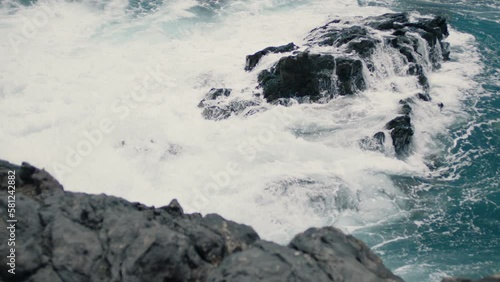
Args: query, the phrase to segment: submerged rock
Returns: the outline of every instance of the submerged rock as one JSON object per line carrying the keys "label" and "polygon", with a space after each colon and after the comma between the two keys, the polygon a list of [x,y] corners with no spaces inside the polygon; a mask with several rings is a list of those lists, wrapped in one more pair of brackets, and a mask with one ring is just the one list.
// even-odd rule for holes
{"label": "submerged rock", "polygon": [[395,118],[386,124],[386,129],[391,130],[390,136],[391,134],[392,141],[396,154],[399,158],[403,158],[407,156],[410,151],[410,147],[412,139],[414,133],[411,122],[411,119],[409,115],[405,115],[401,116]]}
{"label": "submerged rock", "polygon": [[281,98],[289,98],[309,96],[314,101],[319,100],[322,96],[321,94],[330,89],[332,85],[332,74],[335,68],[335,57],[328,55],[310,54],[306,52],[301,52],[297,55],[284,57],[279,60],[275,67],[270,70],[265,70],[260,73],[258,79],[259,83],[263,90],[263,94],[267,101],[271,102]]}
{"label": "submerged rock", "polygon": [[255,107],[260,105],[260,101],[258,99],[248,100],[243,100],[235,99],[229,100],[228,97],[232,94],[232,89],[224,88],[212,88],[205,96],[205,98],[198,103],[198,107],[203,108],[202,115],[205,119],[212,120],[220,120],[228,118],[233,114],[237,115],[246,112],[245,114],[248,115],[255,113],[262,110],[262,108]]}
{"label": "submerged rock", "polygon": [[[23,242],[17,246],[16,281],[201,281],[230,254],[244,250],[260,238],[251,227],[228,221],[215,214],[203,216],[196,214],[184,214],[176,200],[164,207],[156,208],[105,195],[92,195],[80,193],[65,192],[55,179],[43,171],[26,164],[25,167],[32,169],[33,173],[23,180],[18,180],[16,193],[17,242]],[[0,189],[0,213],[6,219],[7,203],[7,186],[6,178],[7,170],[14,169],[20,175],[27,168],[11,166],[6,169],[0,167],[0,178],[2,182]],[[2,255],[0,278],[9,280],[11,276],[6,270],[6,257]],[[0,236],[8,238],[7,228],[1,228]],[[6,254],[9,248],[6,244],[1,244],[0,251]]]}
{"label": "submerged rock", "polygon": [[408,102],[408,101],[401,100],[399,103],[402,105],[400,110],[400,114],[409,115],[412,111],[412,109]]}
{"label": "submerged rock", "polygon": [[209,105],[219,98],[229,97],[232,91],[232,89],[224,88],[213,88],[204,96],[206,97],[199,102],[198,107],[203,107]]}
{"label": "submerged rock", "polygon": [[296,236],[287,247],[279,246],[275,244],[263,241],[257,241],[251,248],[230,257],[222,263],[220,267],[210,274],[208,281],[212,282],[227,281],[319,281],[404,281],[385,268],[378,257],[362,242],[332,227],[325,228],[312,228]]}
{"label": "submerged rock", "polygon": [[289,247],[309,255],[316,261],[321,269],[334,281],[403,281],[401,278],[395,275],[383,265],[379,257],[374,254],[363,242],[332,227],[324,228],[311,228],[303,233],[299,234],[290,242]]}
{"label": "submerged rock", "polygon": [[[405,13],[399,14],[387,14],[376,17],[369,17],[355,25],[348,26],[339,20],[335,20],[311,31],[306,38],[307,46],[312,47],[319,46],[323,47],[322,53],[313,53],[312,49],[289,56],[283,57],[271,68],[260,73],[258,79],[259,85],[263,90],[264,97],[270,102],[283,98],[293,98],[310,97],[309,102],[325,102],[337,95],[349,95],[366,89],[366,83],[363,72],[377,70],[371,61],[371,57],[379,46],[383,49],[390,47],[399,52],[408,64],[408,74],[417,77],[418,83],[427,94],[430,87],[426,72],[430,64],[434,67],[438,67],[440,61],[449,57],[449,44],[441,42],[448,34],[446,20],[441,17],[411,21]],[[329,55],[326,50],[331,46],[333,53],[338,54],[338,50],[343,50],[347,56]],[[382,34],[377,34],[374,29],[385,31],[392,30],[392,35]],[[422,52],[422,48],[429,48],[428,53]],[[423,40],[427,41],[428,47],[424,46]]]}
{"label": "submerged rock", "polygon": [[[309,230],[296,236],[288,247],[260,240],[258,235],[251,227],[226,220],[218,215],[185,214],[179,203],[175,199],[167,206],[157,208],[129,202],[123,199],[102,194],[94,195],[64,191],[59,183],[46,172],[25,163],[22,167],[0,160],[0,213],[6,219],[8,187],[7,176],[9,170],[16,171],[16,219],[21,219],[16,224],[16,240],[23,243],[16,245],[16,281],[104,281],[281,281],[403,281],[387,270],[380,259],[362,242],[332,227]],[[3,255],[0,259],[0,280],[11,281],[12,276],[7,271],[7,258]],[[0,252],[7,254],[10,247],[4,244],[0,246]],[[1,228],[0,237],[8,238],[7,229]]]}
{"label": "submerged rock", "polygon": [[417,76],[418,80],[418,82],[422,87],[424,90],[428,90],[430,87],[428,79],[423,67],[419,64],[415,64],[411,63],[409,66],[408,70],[408,74],[412,75]]}
{"label": "submerged rock", "polygon": [[232,100],[225,103],[220,103],[212,105],[206,106],[203,111],[202,114],[205,119],[212,120],[220,120],[229,118],[232,114],[237,115],[243,113],[246,115],[250,115],[258,112],[264,110],[263,108],[259,108],[260,101],[256,100]]}
{"label": "submerged rock", "polygon": [[384,146],[386,137],[384,132],[378,132],[371,138],[367,136],[359,141],[359,144],[362,149],[366,150],[383,152],[384,150]]}
{"label": "submerged rock", "polygon": [[432,100],[432,99],[428,93],[418,93],[417,96],[419,99],[427,102]]}

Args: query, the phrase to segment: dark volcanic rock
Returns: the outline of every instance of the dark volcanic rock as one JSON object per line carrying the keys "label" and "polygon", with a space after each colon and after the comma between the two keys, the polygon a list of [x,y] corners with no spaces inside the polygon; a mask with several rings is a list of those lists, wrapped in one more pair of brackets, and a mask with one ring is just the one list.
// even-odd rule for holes
{"label": "dark volcanic rock", "polygon": [[391,130],[390,134],[392,139],[393,144],[396,154],[399,158],[403,158],[407,156],[410,150],[410,146],[414,132],[411,123],[411,119],[409,115],[405,115],[397,117],[386,124],[387,129]]}
{"label": "dark volcanic rock", "polygon": [[[247,226],[228,221],[217,215],[185,215],[176,201],[164,208],[157,208],[131,203],[119,198],[102,195],[91,195],[79,193],[64,192],[59,184],[45,172],[26,165],[33,172],[29,178],[24,180],[17,179],[16,210],[16,217],[19,221],[16,225],[17,243],[16,248],[16,278],[20,281],[202,281],[227,256],[235,252],[245,250],[259,238],[253,229]],[[0,176],[3,180],[0,189],[0,211],[2,218],[6,218],[7,204],[7,188],[5,180],[8,169],[14,169],[22,173],[23,168],[3,163],[0,169]],[[7,272],[6,257],[1,256],[0,277],[8,282],[13,277]],[[0,231],[0,237],[9,238],[5,226]],[[3,243],[0,252],[7,254],[9,247]]]}
{"label": "dark volcanic rock", "polygon": [[355,60],[348,58],[337,58],[336,61],[337,67],[336,65],[337,84],[336,86],[338,90],[338,95],[347,95],[356,93],[358,91],[366,89],[366,84],[363,75],[363,63],[359,60]]}
{"label": "dark volcanic rock", "polygon": [[284,53],[293,51],[298,49],[300,47],[296,46],[293,42],[289,43],[289,44],[276,47],[268,47],[260,51],[259,51],[252,55],[248,55],[246,58],[246,62],[245,69],[246,71],[250,71],[254,69],[259,62],[262,57],[270,53]]}
{"label": "dark volcanic rock", "polygon": [[319,229],[312,228],[294,238],[287,248],[269,242],[259,241],[249,249],[234,255],[225,260],[220,267],[211,273],[208,282],[227,281],[319,281],[403,281],[400,277],[396,276],[383,266],[379,258],[362,242],[332,227],[327,227]]}
{"label": "dark volcanic rock", "polygon": [[[315,45],[322,46],[331,46],[336,47],[347,46],[346,51],[349,52],[355,52],[364,58],[369,57],[374,51],[377,46],[380,42],[379,40],[373,37],[365,27],[355,26],[341,28],[327,24],[321,28],[312,30],[308,37],[306,38],[310,47]],[[333,24],[338,23],[334,20]]]}
{"label": "dark volcanic rock", "polygon": [[332,281],[402,281],[402,279],[391,272],[383,265],[381,261],[363,242],[332,227],[318,229],[314,228],[309,229],[303,233],[297,235],[288,246],[309,255],[316,261],[321,269],[329,276]]}
{"label": "dark volcanic rock", "polygon": [[[359,90],[364,90],[366,86],[362,73],[363,66],[361,61],[348,58],[335,58],[331,55],[311,54],[307,52],[301,52],[294,56],[283,57],[279,61],[271,70],[265,70],[259,74],[259,84],[263,89],[264,97],[270,102],[283,98],[288,98],[309,97],[311,101],[316,102],[330,98],[335,94],[344,95],[353,94]],[[333,81],[333,74],[337,75],[337,80]]]}
{"label": "dark volcanic rock", "polygon": [[414,28],[419,31],[423,38],[426,39],[430,46],[434,46],[435,44],[449,35],[446,19],[440,16],[438,16],[432,19],[425,19],[421,20],[416,23],[406,23],[405,26]]}
{"label": "dark volcanic rock", "polygon": [[236,115],[245,112],[249,108],[253,108],[247,111],[247,115],[257,112],[264,109],[256,107],[260,105],[260,101],[256,99],[252,100],[241,100],[237,99],[229,100],[227,99],[233,91],[227,88],[212,88],[206,95],[204,99],[200,101],[197,107],[204,108],[202,114],[205,119],[212,120],[220,120],[225,119],[229,117],[234,114]]}
{"label": "dark volcanic rock", "polygon": [[327,46],[340,46],[354,40],[358,40],[363,38],[367,36],[368,32],[366,28],[359,26],[354,26],[350,27],[338,29],[336,28],[330,28],[324,33],[319,36],[315,36],[308,41],[321,46],[329,45]]}
{"label": "dark volcanic rock", "polygon": [[[212,120],[220,120],[229,118],[232,114],[237,115],[242,113],[246,111],[246,115],[250,115],[257,112],[264,110],[264,108],[259,108],[260,102],[257,100],[233,100],[226,103],[220,103],[206,106],[203,111],[202,114],[205,119]],[[250,107],[251,109],[247,111]]]}
{"label": "dark volcanic rock", "polygon": [[232,89],[224,88],[213,88],[204,96],[206,97],[199,102],[198,107],[203,107],[218,99],[219,98],[229,97],[232,91]]}
{"label": "dark volcanic rock", "polygon": [[475,279],[459,278],[445,278],[440,282],[500,282],[500,274],[499,274],[479,279]]}
{"label": "dark volcanic rock", "polygon": [[[28,164],[21,167],[0,160],[0,214],[6,219],[8,187],[7,177],[9,169],[16,172],[16,254],[15,277],[8,273],[7,256],[0,257],[0,281],[61,281],[152,281],[317,281],[403,281],[384,267],[380,259],[362,242],[334,228],[311,229],[295,237],[288,247],[261,240],[251,227],[226,220],[218,215],[185,214],[176,199],[167,206],[155,208],[109,196],[67,192],[49,174]],[[3,220],[0,236],[8,239],[7,229]],[[0,252],[7,254],[10,247],[2,243]]]}
{"label": "dark volcanic rock", "polygon": [[402,106],[400,112],[400,114],[409,115],[412,111],[412,110],[411,106],[410,106],[408,101],[404,100],[400,100],[399,104],[403,105]]}

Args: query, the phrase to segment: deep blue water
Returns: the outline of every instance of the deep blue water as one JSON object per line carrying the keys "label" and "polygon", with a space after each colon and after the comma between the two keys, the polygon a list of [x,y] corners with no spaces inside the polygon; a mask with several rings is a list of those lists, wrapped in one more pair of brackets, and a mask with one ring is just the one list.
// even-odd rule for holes
{"label": "deep blue water", "polygon": [[[444,275],[462,276],[476,278],[500,272],[500,182],[499,173],[500,153],[499,149],[500,139],[500,100],[498,95],[500,91],[500,1],[446,1],[398,1],[393,8],[399,11],[417,11],[422,14],[444,15],[455,29],[475,36],[484,66],[483,72],[474,79],[481,84],[465,103],[470,118],[455,125],[448,136],[442,140],[446,147],[440,160],[434,163],[437,168],[446,168],[441,177],[430,179],[397,179],[402,189],[407,189],[413,201],[408,216],[403,219],[366,230],[357,230],[356,235],[364,240],[371,246],[375,246],[385,240],[402,238],[376,248],[388,267],[394,270],[399,268],[400,275],[409,281],[433,281]],[[415,221],[424,222],[420,226],[416,226]]]}

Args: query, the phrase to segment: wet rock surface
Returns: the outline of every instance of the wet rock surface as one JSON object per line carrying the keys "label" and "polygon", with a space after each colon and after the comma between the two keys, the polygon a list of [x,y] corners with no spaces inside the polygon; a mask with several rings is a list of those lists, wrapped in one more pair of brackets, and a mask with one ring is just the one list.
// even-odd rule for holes
{"label": "wet rock surface", "polygon": [[257,65],[263,56],[264,56],[270,53],[282,53],[291,52],[298,49],[300,47],[296,46],[293,42],[289,43],[289,44],[276,47],[268,47],[260,51],[259,51],[252,55],[248,55],[246,58],[245,70],[250,71],[254,69]]}
{"label": "wet rock surface", "polygon": [[[206,119],[219,120],[235,115],[247,116],[265,110],[265,107],[257,107],[266,101],[272,105],[287,107],[302,103],[325,103],[339,96],[354,95],[369,88],[367,79],[380,71],[394,72],[401,76],[412,76],[419,91],[415,98],[427,102],[432,100],[428,73],[440,68],[442,62],[450,59],[450,44],[443,41],[449,34],[446,19],[439,16],[432,18],[411,18],[405,13],[392,13],[362,19],[344,20],[336,19],[312,30],[306,35],[304,46],[298,46],[293,43],[276,47],[269,47],[247,56],[245,70],[252,71],[262,58],[271,53],[291,53],[282,57],[271,67],[256,73],[258,86],[255,90],[261,93],[261,98],[247,101],[236,100],[226,103],[206,103],[206,99],[199,104],[203,107],[203,115]],[[410,154],[414,130],[411,121],[411,107],[407,104],[402,106],[400,112],[404,116],[396,117],[388,122],[385,129],[389,130],[396,156],[403,159]],[[403,65],[391,70],[379,70],[381,62],[376,63],[375,58],[377,53],[383,53],[390,57],[397,56]],[[367,137],[359,142],[363,149],[382,151],[385,139]],[[223,92],[222,97],[231,93]]]}
{"label": "wet rock surface", "polygon": [[220,120],[229,118],[232,115],[237,115],[245,112],[247,116],[265,109],[257,107],[262,103],[257,99],[248,100],[232,99],[227,98],[232,94],[232,89],[222,88],[212,88],[205,96],[198,105],[199,108],[203,108],[202,114],[205,119],[212,120]]}
{"label": "wet rock surface", "polygon": [[[7,176],[9,171],[16,171],[16,229],[17,235],[15,277],[6,271],[6,256],[0,257],[0,279],[6,281],[189,281],[403,281],[385,268],[382,262],[364,243],[331,227],[309,230],[296,236],[288,246],[263,241],[251,227],[226,220],[217,214],[186,214],[176,199],[166,206],[156,208],[110,196],[68,192],[49,174],[26,163],[20,167],[0,160],[0,214],[6,219],[8,187]],[[0,236],[7,238],[7,230],[4,225],[0,230]],[[7,244],[1,244],[0,252],[7,253]]]}
{"label": "wet rock surface", "polygon": [[[308,97],[311,102],[317,102],[326,101],[332,98],[334,94],[346,95],[353,94],[360,90],[365,89],[366,85],[362,73],[363,66],[361,61],[348,58],[336,58],[330,55],[312,54],[305,52],[300,52],[298,55],[281,58],[279,61],[271,70],[265,70],[259,74],[258,81],[263,90],[263,94],[267,101],[272,102],[284,98],[297,98]],[[332,79],[335,74],[337,79]],[[338,89],[338,91],[332,91],[332,89]]]}
{"label": "wet rock surface", "polygon": [[399,158],[403,158],[407,156],[410,152],[410,147],[412,139],[414,132],[413,127],[411,123],[411,119],[409,115],[400,116],[395,118],[386,124],[386,129],[391,130],[390,135],[392,139],[392,143],[394,147],[396,154]]}

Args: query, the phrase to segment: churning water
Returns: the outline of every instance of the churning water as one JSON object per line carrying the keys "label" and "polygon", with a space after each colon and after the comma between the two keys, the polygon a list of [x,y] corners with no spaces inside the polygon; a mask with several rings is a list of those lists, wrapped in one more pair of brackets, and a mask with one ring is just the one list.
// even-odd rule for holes
{"label": "churning water", "polygon": [[[176,197],[187,212],[218,213],[229,219],[253,226],[264,239],[285,243],[295,234],[313,226],[334,225],[364,240],[380,255],[388,267],[409,281],[436,281],[446,275],[470,275],[477,277],[500,271],[499,117],[500,7],[497,1],[388,1],[318,0],[143,0],[22,1],[0,0],[0,157],[13,162],[27,161],[57,176],[67,190],[108,194],[160,207]],[[266,105],[267,110],[250,116],[235,116],[219,121],[204,120],[197,105],[211,87],[231,87],[239,98],[250,97],[257,84],[256,72],[271,66],[281,55],[267,55],[254,72],[244,72],[245,56],[267,47],[294,42],[299,45],[311,29],[337,18],[355,23],[362,17],[382,14],[401,10],[413,16],[436,14],[447,16],[450,26],[451,60],[432,73],[430,62],[421,62],[428,66],[432,103],[417,100],[412,115],[415,132],[411,156],[405,160],[397,160],[389,141],[383,151],[365,150],[358,141],[380,130],[399,111],[399,100],[414,96],[418,89],[414,78],[399,73],[404,64],[394,53],[379,48],[373,58],[379,72],[370,75],[367,71],[368,90],[351,97],[339,97],[325,104],[304,104],[287,107]],[[435,104],[439,102],[444,104],[442,111]]]}

